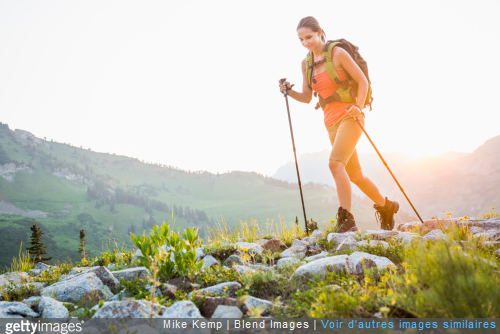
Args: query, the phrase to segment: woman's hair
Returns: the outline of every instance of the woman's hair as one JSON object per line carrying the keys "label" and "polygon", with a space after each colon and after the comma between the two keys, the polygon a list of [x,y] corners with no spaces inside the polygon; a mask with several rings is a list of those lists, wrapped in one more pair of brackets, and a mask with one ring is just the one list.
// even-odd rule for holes
{"label": "woman's hair", "polygon": [[301,19],[297,27],[297,31],[301,28],[310,28],[313,32],[317,32],[321,29],[322,35],[321,37],[323,42],[327,41],[326,40],[326,35],[324,31],[320,26],[318,21],[313,17],[312,16],[308,16]]}

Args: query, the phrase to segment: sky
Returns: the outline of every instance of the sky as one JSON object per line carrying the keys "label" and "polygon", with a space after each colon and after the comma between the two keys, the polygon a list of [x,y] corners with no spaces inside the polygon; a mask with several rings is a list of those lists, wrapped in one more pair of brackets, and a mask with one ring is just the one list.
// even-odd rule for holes
{"label": "sky", "polygon": [[[114,153],[194,171],[226,172],[234,170],[251,171],[271,175],[293,157],[286,105],[277,81],[285,77],[300,88],[302,80],[300,65],[307,52],[297,39],[296,26],[301,18],[310,15],[317,18],[329,39],[345,38],[360,48],[360,52],[367,61],[373,90],[373,111],[366,111],[366,130],[381,152],[403,152],[414,157],[442,154],[450,151],[471,152],[487,140],[500,134],[500,107],[497,100],[500,89],[500,26],[498,1],[313,1],[266,1],[186,0],[182,1],[74,0],[0,0],[0,122],[8,124],[10,128],[26,130],[38,137],[103,152]],[[321,151],[330,147],[321,109],[314,110],[315,101],[307,105],[290,99],[290,107],[297,154]],[[374,152],[369,143],[363,136],[358,144],[358,152]]]}

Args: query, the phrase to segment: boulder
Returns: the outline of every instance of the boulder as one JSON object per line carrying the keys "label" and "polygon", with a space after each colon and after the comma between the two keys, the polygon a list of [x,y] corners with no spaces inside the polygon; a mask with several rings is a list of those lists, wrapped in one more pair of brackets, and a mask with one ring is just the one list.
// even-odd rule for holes
{"label": "boulder", "polygon": [[236,242],[235,245],[236,246],[238,247],[241,252],[243,248],[248,250],[243,252],[249,254],[255,253],[253,254],[257,253],[261,254],[263,251],[264,250],[263,247],[256,243],[240,242]]}
{"label": "boulder", "polygon": [[52,298],[47,296],[42,296],[38,305],[38,309],[40,313],[41,318],[69,318],[69,313],[67,309],[63,304],[63,303]]}
{"label": "boulder", "polygon": [[278,260],[277,264],[277,268],[280,269],[284,266],[289,265],[290,265],[293,263],[299,263],[303,262],[298,258],[294,257],[286,257],[288,258],[283,258],[279,260]]}
{"label": "boulder", "polygon": [[199,305],[199,310],[202,316],[209,318],[213,315],[218,306],[222,305],[225,306],[234,306],[239,307],[241,303],[238,299],[225,297],[214,297],[198,295],[194,297]]}
{"label": "boulder", "polygon": [[124,280],[128,282],[133,281],[134,281],[138,278],[141,280],[143,280],[150,276],[150,272],[147,268],[143,267],[134,267],[136,268],[131,268],[115,271],[111,274],[119,281]]}
{"label": "boulder", "polygon": [[327,237],[327,241],[330,242],[334,241],[336,244],[340,244],[343,240],[349,237],[355,238],[354,237],[356,234],[356,232],[346,232],[344,233],[329,233]]}
{"label": "boulder", "polygon": [[258,271],[247,266],[239,265],[234,265],[233,267],[240,275],[251,274],[256,273]]}
{"label": "boulder", "polygon": [[336,252],[339,252],[347,250],[353,250],[357,249],[358,245],[357,246],[358,241],[357,241],[351,236],[347,236],[347,237],[342,239],[337,245],[336,250]]}
{"label": "boulder", "polygon": [[177,287],[171,284],[165,283],[164,283],[160,285],[160,290],[163,296],[168,299],[175,299],[175,295],[177,291]]}
{"label": "boulder", "polygon": [[273,306],[272,302],[262,299],[254,297],[249,295],[241,296],[241,300],[243,303],[243,308],[244,314],[248,314],[254,317],[262,315],[268,313],[269,310],[272,310]]}
{"label": "boulder", "polygon": [[310,262],[320,259],[325,258],[329,256],[329,253],[325,251],[322,252],[316,255],[307,257],[303,260]]}
{"label": "boulder", "polygon": [[92,272],[99,278],[104,285],[108,286],[113,293],[117,293],[120,288],[120,284],[117,278],[115,278],[114,273],[111,273],[107,267],[101,266],[96,266],[98,267],[93,267],[80,273],[70,276],[64,279],[72,279],[81,275],[84,275]]}
{"label": "boulder", "polygon": [[385,249],[386,249],[390,246],[389,245],[387,242],[380,240],[363,240],[356,243],[357,247],[364,246],[381,246]]}
{"label": "boulder", "polygon": [[393,238],[403,243],[408,246],[412,244],[415,241],[417,241],[421,239],[421,236],[417,233],[401,232]]}
{"label": "boulder", "polygon": [[121,301],[112,301],[104,302],[102,306],[96,305],[92,309],[97,311],[92,318],[149,318],[153,310],[153,317],[157,317],[166,311],[166,307],[159,304],[154,304],[146,300],[123,300]]}
{"label": "boulder", "polygon": [[18,286],[29,281],[30,278],[27,272],[8,272],[0,276],[0,287],[6,285],[10,284],[11,285]]}
{"label": "boulder", "polygon": [[244,263],[244,262],[238,255],[232,254],[234,255],[230,255],[223,263],[224,266],[231,267],[235,264],[238,264],[243,265]]}
{"label": "boulder", "polygon": [[160,318],[203,318],[199,310],[193,302],[188,300],[182,300],[184,301],[179,301],[175,303],[171,306],[167,308],[165,312],[164,311]]}
{"label": "boulder", "polygon": [[274,239],[267,240],[262,246],[263,249],[265,250],[269,250],[273,252],[276,252],[285,250],[287,248],[285,244],[279,239],[273,238]]}
{"label": "boulder", "polygon": [[204,258],[205,258],[206,254],[204,252],[202,247],[198,247],[196,250],[196,255],[197,261],[199,261]]}
{"label": "boulder", "polygon": [[321,239],[322,237],[323,239],[324,233],[322,231],[318,230],[314,230],[311,235],[311,237],[317,240]]}
{"label": "boulder", "polygon": [[37,306],[39,303],[42,297],[38,296],[32,296],[28,298],[23,300],[22,302],[26,304],[30,307],[36,311],[37,310]]}
{"label": "boulder", "polygon": [[303,265],[296,269],[292,276],[293,277],[304,277],[306,278],[312,276],[318,275],[323,278],[329,272],[335,272],[339,273],[347,269],[347,263],[346,263],[348,256],[346,255],[339,255],[337,256],[333,256],[317,260]]}
{"label": "boulder", "polygon": [[243,314],[239,308],[235,306],[231,306],[219,305],[215,310],[211,318],[242,318]]}
{"label": "boulder", "polygon": [[202,269],[203,268],[205,268],[213,266],[213,265],[220,264],[218,260],[216,259],[211,255],[206,255],[203,259]]}
{"label": "boulder", "polygon": [[94,269],[99,267],[100,266],[95,266],[93,267],[73,267],[68,273],[68,277],[83,273],[89,270]]}
{"label": "boulder", "polygon": [[421,238],[424,240],[430,240],[434,241],[439,240],[449,240],[450,238],[446,235],[444,234],[442,230],[438,229],[434,229],[436,230],[432,230],[426,234]]}
{"label": "boulder", "polygon": [[201,294],[205,293],[212,294],[227,295],[231,297],[235,297],[235,291],[241,289],[241,284],[237,282],[224,282],[226,283],[222,283],[202,289],[196,290],[190,293],[189,293],[188,297],[189,299],[194,292],[195,296],[197,294]]}
{"label": "boulder", "polygon": [[396,229],[397,231],[406,232],[413,230],[417,228],[419,229],[422,227],[422,223],[419,221],[410,221],[412,222],[408,222],[398,225]]}
{"label": "boulder", "polygon": [[364,234],[363,235],[363,239],[380,240],[385,240],[394,236],[398,235],[398,231],[378,230],[366,230]]}
{"label": "boulder", "polygon": [[380,270],[384,270],[391,266],[396,267],[394,263],[385,257],[383,257],[363,252],[355,252],[348,256],[347,262],[348,266],[348,271],[355,275],[364,275],[363,264],[367,268],[371,268],[376,267]]}
{"label": "boulder", "polygon": [[60,301],[87,304],[94,304],[100,299],[106,300],[112,297],[113,295],[110,289],[105,285],[102,282],[95,273],[89,272],[77,276],[71,277],[46,287],[42,291],[42,296],[50,296]]}
{"label": "boulder", "polygon": [[246,266],[251,268],[255,270],[264,271],[268,271],[272,270],[272,268],[264,264],[256,263],[258,264],[252,264],[250,263],[246,265]]}
{"label": "boulder", "polygon": [[0,318],[18,318],[35,317],[40,316],[32,310],[27,304],[20,302],[14,302],[0,301]]}
{"label": "boulder", "polygon": [[34,268],[30,270],[29,271],[29,275],[32,276],[37,276],[47,270],[48,271],[52,269],[54,267],[39,261]]}

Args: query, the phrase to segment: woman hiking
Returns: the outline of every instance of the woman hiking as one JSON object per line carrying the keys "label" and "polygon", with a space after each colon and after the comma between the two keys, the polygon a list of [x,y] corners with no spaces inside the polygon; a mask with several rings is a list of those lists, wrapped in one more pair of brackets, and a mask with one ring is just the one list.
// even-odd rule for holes
{"label": "woman hiking", "polygon": [[363,174],[356,150],[356,145],[361,135],[362,131],[355,119],[357,118],[363,125],[365,116],[362,110],[364,106],[369,87],[367,79],[362,71],[347,51],[340,47],[333,46],[331,60],[340,80],[335,82],[330,78],[323,65],[327,60],[322,58],[326,42],[326,35],[316,19],[312,15],[302,19],[297,26],[298,37],[302,44],[312,54],[312,60],[309,66],[311,81],[310,86],[307,71],[307,62],[305,58],[302,63],[302,69],[303,79],[302,92],[292,90],[289,81],[280,82],[280,92],[288,91],[289,96],[300,102],[309,103],[312,98],[313,91],[319,94],[322,99],[333,96],[337,89],[349,79],[354,81],[357,85],[357,93],[352,103],[346,103],[335,101],[323,101],[324,106],[324,121],[332,147],[329,159],[329,168],[335,181],[340,206],[337,215],[337,224],[341,233],[349,231],[357,231],[355,220],[351,212],[351,201],[352,193],[350,181],[358,186],[361,191],[373,201],[377,219],[383,230],[392,230],[394,226],[394,214],[399,210],[399,204],[382,196],[375,184]]}

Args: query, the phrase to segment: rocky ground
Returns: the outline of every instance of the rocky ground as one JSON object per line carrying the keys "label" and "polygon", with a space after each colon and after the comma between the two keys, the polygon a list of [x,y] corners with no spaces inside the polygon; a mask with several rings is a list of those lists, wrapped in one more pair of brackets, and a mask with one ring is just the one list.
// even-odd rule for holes
{"label": "rocky ground", "polygon": [[[265,316],[271,314],[276,301],[266,300],[247,295],[237,297],[235,292],[243,287],[239,282],[229,281],[203,288],[180,277],[160,284],[155,288],[151,285],[145,287],[152,293],[172,301],[169,307],[151,302],[152,298],[137,299],[131,298],[122,286],[128,282],[152,281],[152,273],[144,267],[133,267],[122,269],[113,263],[106,266],[76,267],[47,284],[42,278],[54,271],[55,267],[40,263],[28,272],[10,272],[0,276],[0,294],[0,318],[68,318],[77,316],[99,318],[142,318],[146,317],[165,318],[239,318],[251,316]],[[373,230],[356,232],[326,234],[316,229],[309,237],[297,238],[289,248],[279,239],[262,239],[252,243],[241,241],[233,244],[240,250],[221,263],[211,255],[206,255],[201,247],[197,249],[197,260],[204,260],[203,268],[218,265],[234,268],[241,276],[261,271],[274,271],[293,262],[297,267],[289,279],[301,277],[306,280],[313,276],[321,277],[332,271],[362,276],[368,268],[376,267],[382,271],[394,265],[388,258],[355,250],[367,244],[387,247],[392,239],[408,245],[426,240],[430,241],[451,238],[442,231],[452,224],[466,227],[472,236],[480,238],[485,245],[500,247],[500,217],[486,219],[452,220],[442,221],[428,220],[424,225],[414,222],[401,225],[394,231]],[[279,254],[275,263],[270,265],[247,260],[256,254],[260,254],[266,250],[271,250]],[[335,252],[325,250],[318,241],[325,238],[329,242],[334,241]],[[5,296],[22,295],[23,291],[30,291],[30,297],[19,301],[13,301]],[[179,300],[179,290],[188,291],[187,299]],[[348,254],[332,255],[343,250],[354,251]],[[494,253],[500,257],[500,248]]]}

